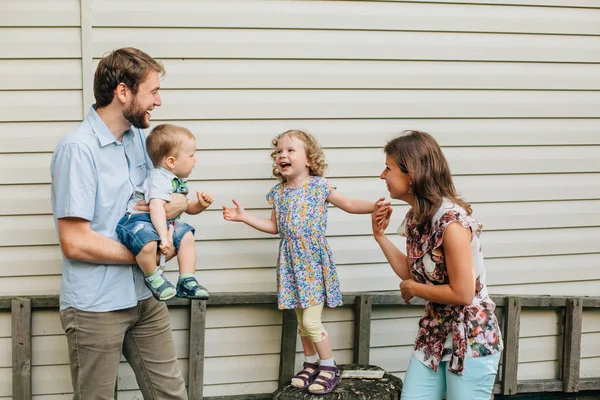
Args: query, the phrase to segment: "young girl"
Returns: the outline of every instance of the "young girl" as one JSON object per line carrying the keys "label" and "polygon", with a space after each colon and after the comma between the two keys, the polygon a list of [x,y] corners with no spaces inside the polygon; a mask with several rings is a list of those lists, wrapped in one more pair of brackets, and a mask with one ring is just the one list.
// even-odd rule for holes
{"label": "young girl", "polygon": [[350,200],[338,193],[330,182],[322,177],[326,166],[324,154],[320,146],[312,135],[298,130],[289,130],[276,137],[272,142],[273,174],[281,181],[271,189],[267,196],[268,203],[273,207],[270,219],[258,218],[250,214],[234,199],[235,208],[222,207],[225,220],[243,222],[261,231],[281,235],[277,265],[278,309],[295,309],[305,357],[304,368],[292,378],[292,387],[307,388],[311,394],[323,394],[331,392],[340,382],[340,372],[335,363],[329,338],[321,322],[321,317],[324,305],[334,307],[342,305],[342,298],[334,260],[325,236],[327,221],[327,206],[329,202],[347,212],[361,214],[372,213],[375,209],[375,203],[359,200]]}
{"label": "young girl", "polygon": [[437,142],[427,132],[407,131],[402,135],[392,140],[385,146],[386,167],[379,178],[385,179],[391,198],[406,201],[411,207],[399,229],[399,234],[407,238],[407,256],[397,249],[383,233],[389,223],[392,210],[389,205],[379,204],[372,216],[374,236],[394,271],[402,280],[400,287],[401,294],[407,305],[413,296],[427,300],[425,316],[421,318],[412,356],[408,366],[402,391],[402,399],[440,400],[447,391],[447,400],[489,400],[498,366],[502,343],[498,322],[494,313],[495,305],[488,296],[481,244],[479,238],[482,226],[471,217],[471,207],[457,195],[447,162]]}

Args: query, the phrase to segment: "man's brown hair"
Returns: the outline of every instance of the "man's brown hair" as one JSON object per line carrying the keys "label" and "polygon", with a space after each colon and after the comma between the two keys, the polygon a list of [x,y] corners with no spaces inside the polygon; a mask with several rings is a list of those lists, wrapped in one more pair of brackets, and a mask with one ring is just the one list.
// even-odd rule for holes
{"label": "man's brown hair", "polygon": [[163,158],[167,156],[172,156],[176,157],[180,152],[185,139],[195,139],[195,137],[190,130],[184,127],[168,124],[161,124],[152,129],[146,140],[147,152],[155,167],[159,165]]}
{"label": "man's brown hair", "polygon": [[109,105],[113,100],[114,96],[114,92],[119,83],[123,83],[131,90],[134,95],[138,93],[139,84],[145,80],[149,72],[153,70],[157,72],[161,77],[165,75],[165,70],[162,64],[154,59],[144,52],[135,48],[129,47],[115,50],[103,57],[99,63],[94,76],[94,94],[97,107],[104,107]]}

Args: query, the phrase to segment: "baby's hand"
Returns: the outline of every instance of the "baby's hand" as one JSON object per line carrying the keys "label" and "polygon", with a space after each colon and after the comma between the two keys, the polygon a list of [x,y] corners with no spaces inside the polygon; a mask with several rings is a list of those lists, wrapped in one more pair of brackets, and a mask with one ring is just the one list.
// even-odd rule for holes
{"label": "baby's hand", "polygon": [[196,191],[198,201],[201,207],[205,209],[209,207],[213,202],[214,201],[213,197],[209,194],[205,192],[200,192],[200,190]]}
{"label": "baby's hand", "polygon": [[234,199],[232,201],[237,208],[228,208],[224,205],[222,206],[223,210],[223,216],[225,220],[232,221],[244,221],[246,216],[245,209]]}
{"label": "baby's hand", "polygon": [[171,248],[172,244],[169,239],[165,238],[163,239],[161,239],[159,246],[159,252],[168,256]]}

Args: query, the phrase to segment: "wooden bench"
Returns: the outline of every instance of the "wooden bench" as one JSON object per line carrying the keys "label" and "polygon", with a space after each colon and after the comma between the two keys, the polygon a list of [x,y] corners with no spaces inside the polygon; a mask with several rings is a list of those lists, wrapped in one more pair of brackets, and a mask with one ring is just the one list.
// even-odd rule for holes
{"label": "wooden bench", "polygon": [[[501,379],[494,385],[494,393],[507,395],[538,392],[577,392],[581,390],[600,390],[600,377],[580,379],[579,374],[582,321],[583,308],[600,309],[600,297],[520,296],[506,296],[496,295],[492,297],[501,313],[505,349],[500,373]],[[564,321],[562,355],[559,361],[560,376],[556,379],[517,381],[520,317],[523,308],[546,309],[550,308],[562,310]],[[169,307],[188,307],[190,311],[190,323],[189,372],[188,379],[190,400],[258,399],[271,399],[271,394],[229,396],[214,398],[203,398],[205,323],[206,306],[277,304],[276,293],[212,293],[209,301],[193,301],[175,298],[167,302]],[[59,303],[58,296],[35,296],[31,297],[0,297],[0,311],[12,310],[13,400],[31,399],[31,321],[32,309],[58,309]],[[373,306],[423,307],[424,302],[417,300],[406,306],[398,292],[374,292],[370,293],[346,293],[343,297],[344,304],[355,309],[354,364],[369,365],[371,330],[371,315]],[[280,386],[288,382],[294,373],[297,335],[297,324],[295,314],[292,310],[283,311],[283,320],[279,376]]]}

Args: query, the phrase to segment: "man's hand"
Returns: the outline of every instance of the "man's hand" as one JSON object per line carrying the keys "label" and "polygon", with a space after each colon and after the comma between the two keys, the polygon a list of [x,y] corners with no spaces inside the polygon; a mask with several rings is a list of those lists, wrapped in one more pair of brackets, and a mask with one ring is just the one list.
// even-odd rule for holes
{"label": "man's hand", "polygon": [[[188,203],[187,199],[185,195],[181,194],[174,193],[172,196],[171,201],[166,203],[165,207],[166,217],[169,220],[173,219],[177,217],[183,213],[187,208]],[[135,207],[136,210],[144,212],[150,212],[149,204],[144,201],[146,200],[139,200]]]}
{"label": "man's hand", "polygon": [[181,194],[172,194],[172,200],[165,205],[166,216],[167,220],[171,220],[181,215],[186,210],[188,205],[188,201],[185,195]]}

